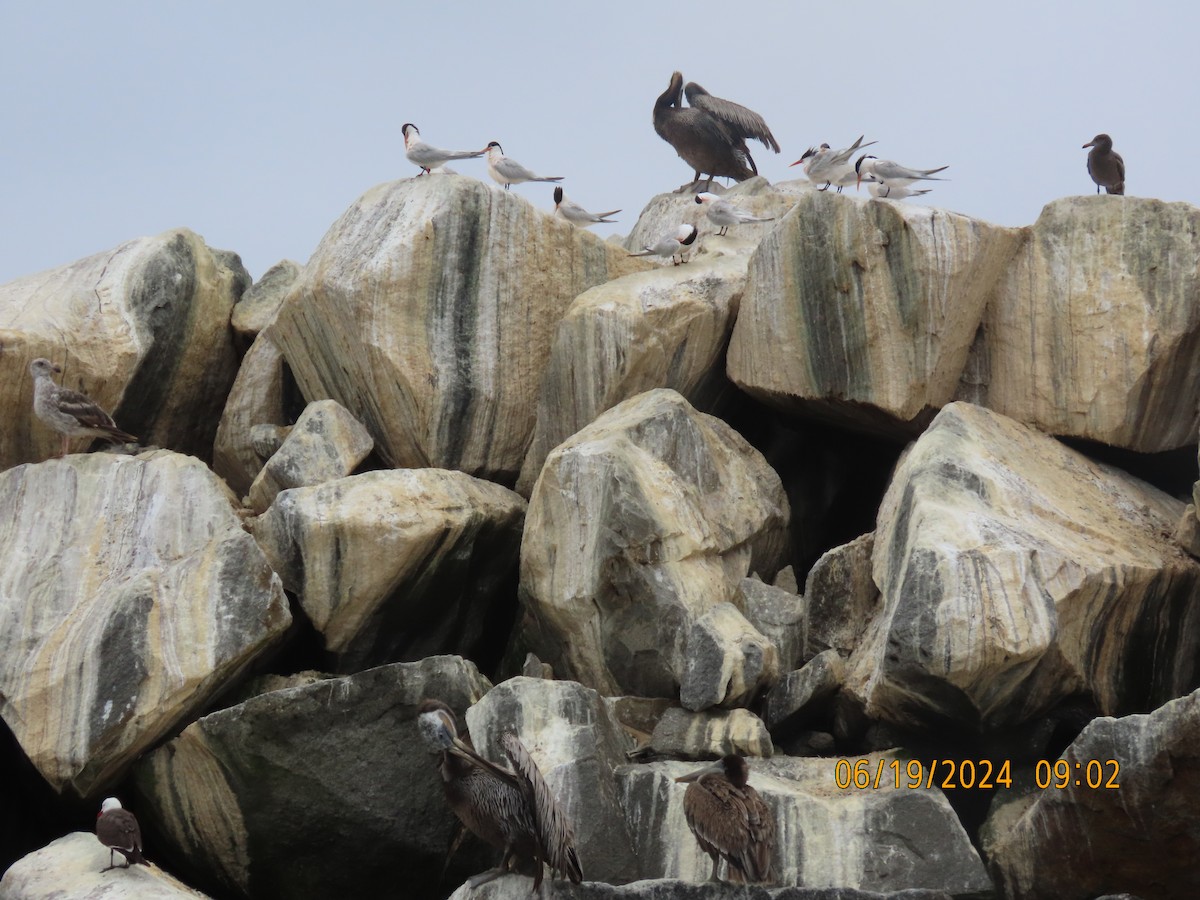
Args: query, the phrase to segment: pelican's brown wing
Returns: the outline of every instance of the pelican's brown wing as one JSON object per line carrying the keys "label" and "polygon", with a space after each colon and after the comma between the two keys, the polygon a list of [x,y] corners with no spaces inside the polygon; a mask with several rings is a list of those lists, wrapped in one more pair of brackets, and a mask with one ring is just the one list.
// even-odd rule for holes
{"label": "pelican's brown wing", "polygon": [[142,842],[139,825],[134,815],[121,807],[107,811],[96,820],[96,835],[104,845],[112,848],[131,852],[141,849]]}
{"label": "pelican's brown wing", "polygon": [[689,785],[684,797],[684,812],[690,828],[705,851],[714,850],[729,863],[730,880],[763,881],[770,876],[770,860],[774,837],[774,822],[769,809],[752,788],[738,788],[722,775],[707,775]]}
{"label": "pelican's brown wing", "polygon": [[747,784],[743,789],[749,824],[751,852],[747,856],[746,872],[752,882],[768,882],[772,880],[772,871],[771,860],[775,841],[776,825],[773,812],[755,789]]}
{"label": "pelican's brown wing", "polygon": [[546,862],[577,884],[582,882],[583,874],[575,846],[573,830],[563,811],[556,801],[535,762],[516,736],[510,733],[501,738],[502,747],[523,783],[527,799],[534,812],[536,829],[545,854]]}
{"label": "pelican's brown wing", "polygon": [[724,124],[732,128],[738,137],[756,139],[777,153],[781,152],[778,143],[761,115],[739,104],[712,95],[701,86],[693,82],[688,82],[684,91],[688,101],[691,106],[705,111]]}
{"label": "pelican's brown wing", "polygon": [[53,402],[59,411],[75,419],[82,428],[94,429],[108,433],[116,438],[127,441],[137,441],[136,437],[128,434],[118,427],[110,415],[100,406],[82,393],[64,388],[60,388],[54,393]]}

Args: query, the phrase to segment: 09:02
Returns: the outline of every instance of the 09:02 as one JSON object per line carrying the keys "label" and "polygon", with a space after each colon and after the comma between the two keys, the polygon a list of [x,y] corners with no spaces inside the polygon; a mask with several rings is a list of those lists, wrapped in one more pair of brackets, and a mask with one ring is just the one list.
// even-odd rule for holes
{"label": "09:02", "polygon": [[[1116,759],[1100,760],[1089,760],[1084,763],[1070,763],[1066,758],[1052,761],[1039,759],[1035,767],[1035,781],[1038,788],[1045,789],[1052,786],[1061,789],[1072,783],[1072,768],[1082,776],[1082,780],[1076,778],[1074,782],[1078,787],[1084,784],[1093,789],[1103,788],[1116,789],[1120,786],[1117,780],[1119,772],[1119,763]],[[1105,779],[1105,770],[1111,766],[1111,773]]]}

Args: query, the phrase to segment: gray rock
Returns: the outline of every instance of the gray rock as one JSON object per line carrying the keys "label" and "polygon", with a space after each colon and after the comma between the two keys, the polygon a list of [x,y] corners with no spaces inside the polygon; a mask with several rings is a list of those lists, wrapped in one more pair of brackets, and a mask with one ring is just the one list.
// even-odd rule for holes
{"label": "gray rock", "polygon": [[1194,504],[1188,504],[1181,515],[1175,531],[1175,539],[1180,546],[1192,556],[1200,558],[1200,522],[1197,518],[1197,510]]}
{"label": "gray rock", "polygon": [[845,666],[838,651],[831,649],[817,655],[800,669],[787,673],[767,694],[766,715],[767,726],[772,730],[794,731],[809,725],[817,717],[826,712],[826,703],[841,687],[845,673]]}
{"label": "gray rock", "polygon": [[778,654],[773,644],[753,627],[733,603],[720,603],[712,607],[692,623],[685,645],[686,663],[680,685],[680,700],[685,708],[696,712],[718,705],[735,706],[748,704],[762,688],[771,686],[778,678],[780,673]]}
{"label": "gray rock", "polygon": [[776,587],[793,594],[799,594],[799,589],[797,579],[792,566],[788,565],[779,571],[772,583]]}
{"label": "gray rock", "polygon": [[771,738],[764,724],[757,716],[745,709],[711,710],[697,713],[674,707],[665,711],[654,728],[649,747],[654,754],[666,757],[695,760],[714,759],[733,753],[756,757],[771,757],[774,751]]}
{"label": "gray rock", "polygon": [[276,452],[269,458],[250,488],[249,495],[251,508],[260,513],[266,510],[282,490],[316,485],[350,475],[372,450],[373,440],[368,432],[344,407],[332,400],[310,402]]}
{"label": "gray rock", "polygon": [[[804,626],[808,617],[806,599],[798,595],[796,591],[765,584],[756,578],[745,578],[740,582],[733,601],[753,627],[773,643],[778,652],[780,671],[788,671],[799,666],[804,659]],[[790,565],[783,571],[791,573]],[[790,584],[796,584],[793,575]]]}
{"label": "gray rock", "polygon": [[[435,657],[416,663],[385,666],[350,676],[267,693],[201,718],[136,766],[135,781],[141,800],[137,810],[144,830],[151,828],[170,852],[211,879],[222,895],[296,900],[393,895],[401,883],[407,898],[439,897],[438,875],[458,822],[445,801],[436,761],[419,735],[414,717],[423,697],[441,698],[460,715],[491,687],[472,664],[456,657]],[[472,839],[451,861],[446,884],[452,884],[495,863],[492,849]]]}
{"label": "gray rock", "polygon": [[804,658],[808,659],[828,649],[835,649],[846,656],[854,651],[879,608],[880,595],[872,577],[872,558],[874,551],[874,533],[869,533],[839,547],[833,548],[820,557],[808,574],[805,590]]}
{"label": "gray rock", "polygon": [[268,330],[257,337],[243,358],[220,419],[213,447],[213,468],[240,498],[246,495],[265,462],[256,442],[254,429],[262,427],[283,427],[289,424],[286,409],[284,361]]}
{"label": "gray rock", "polygon": [[247,289],[233,308],[231,316],[231,325],[236,332],[248,341],[252,341],[273,322],[288,293],[292,290],[302,274],[302,266],[290,260],[282,260],[270,268]]}
{"label": "gray rock", "polygon": [[[621,885],[586,882],[580,885],[556,881],[553,896],[559,900],[726,900],[734,894],[740,900],[951,900],[953,895],[946,891],[914,889],[884,893],[837,887],[796,888],[792,887],[770,889],[764,886],[744,885],[733,887],[725,883],[683,881],[676,879],[653,879]],[[464,885],[451,895],[451,900],[528,900],[530,879],[510,874],[473,890]]]}

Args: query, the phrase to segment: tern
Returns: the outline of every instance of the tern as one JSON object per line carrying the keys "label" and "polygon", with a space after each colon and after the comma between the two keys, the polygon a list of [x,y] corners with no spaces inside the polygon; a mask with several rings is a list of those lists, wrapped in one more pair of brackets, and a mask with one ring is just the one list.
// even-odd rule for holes
{"label": "tern", "polygon": [[573,224],[586,227],[592,224],[603,223],[611,223],[615,221],[606,217],[608,217],[622,211],[618,209],[597,214],[590,213],[578,204],[566,197],[561,186],[554,187],[555,213]]}
{"label": "tern", "polygon": [[563,176],[553,177],[547,177],[539,176],[505,155],[499,142],[493,141],[488,144],[486,149],[488,170],[492,178],[508,190],[510,185],[528,182],[555,182],[563,180]]}
{"label": "tern", "polygon": [[[656,133],[675,148],[678,155],[694,169],[695,175],[689,186],[695,186],[706,172],[709,177],[705,188],[711,188],[713,177],[728,177],[740,182],[757,175],[757,169],[746,145],[746,139],[756,139],[775,152],[780,152],[780,147],[761,115],[739,104],[712,95],[695,82],[689,82],[685,88],[682,74],[677,71],[672,74],[668,87],[656,100],[653,111],[653,122]],[[684,108],[683,101],[685,94],[690,105]]]}
{"label": "tern", "polygon": [[413,123],[405,123],[402,127],[406,150],[405,154],[407,159],[421,168],[419,175],[428,174],[434,169],[439,168],[447,162],[453,160],[476,158],[481,156],[487,151],[452,151],[436,148],[421,140],[419,129]]}
{"label": "tern", "polygon": [[922,170],[912,169],[888,160],[882,160],[870,155],[863,155],[856,161],[854,169],[857,174],[858,183],[868,175],[893,187],[906,187],[920,180],[948,180],[932,176],[936,173],[946,170],[948,166]]}
{"label": "tern", "polygon": [[[683,261],[684,248],[692,244],[698,235],[698,230],[694,225],[681,224],[674,233],[661,237],[656,243],[644,245],[644,251],[627,255],[636,257],[657,255],[666,258],[671,258],[674,265],[680,265]],[[674,257],[677,253],[680,257],[680,262],[675,262]]]}
{"label": "tern", "polygon": [[912,189],[911,187],[884,182],[872,176],[868,176],[862,180],[868,182],[868,189],[872,196],[877,198],[897,200],[919,196],[929,193],[932,189]]}
{"label": "tern", "polygon": [[1088,154],[1087,163],[1088,172],[1097,187],[1097,195],[1103,186],[1108,194],[1125,195],[1125,166],[1122,157],[1112,149],[1113,145],[1112,138],[1107,134],[1102,133],[1093,138],[1089,143],[1084,144],[1082,148],[1092,148]]}
{"label": "tern", "polygon": [[803,164],[806,175],[814,184],[825,184],[820,190],[827,190],[832,184],[839,194],[848,183],[854,168],[849,161],[854,152],[864,147],[874,145],[875,141],[863,143],[863,134],[850,147],[840,150],[832,150],[826,142],[817,149],[809,148],[792,166]]}
{"label": "tern", "polygon": [[726,236],[729,225],[775,221],[773,217],[758,217],[739,208],[714,194],[707,192],[703,192],[696,195],[696,203],[706,207],[706,215],[709,220],[720,227],[717,236]]}

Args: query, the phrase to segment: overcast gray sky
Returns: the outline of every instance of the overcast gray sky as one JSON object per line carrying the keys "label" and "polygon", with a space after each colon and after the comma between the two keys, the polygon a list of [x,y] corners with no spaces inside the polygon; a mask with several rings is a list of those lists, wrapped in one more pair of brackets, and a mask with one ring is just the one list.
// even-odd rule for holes
{"label": "overcast gray sky", "polygon": [[[1128,194],[1197,204],[1200,192],[1190,158],[1200,144],[1200,5],[1191,3],[889,2],[756,4],[747,2],[455,3],[346,2],[320,5],[297,2],[9,2],[0,5],[0,98],[4,236],[0,243],[0,282],[75,260],[135,237],[186,225],[212,246],[237,251],[255,279],[282,257],[305,262],[330,224],[367,188],[417,171],[403,157],[402,123],[412,120],[433,145],[464,150],[498,139],[511,157],[546,175],[564,175],[567,194],[590,209],[624,208],[615,230],[626,233],[649,198],[689,180],[691,171],[651,128],[651,107],[676,67],[709,90],[762,113],[784,149],[780,156],[752,144],[759,171],[773,182],[801,175],[787,166],[814,142],[845,146],[865,132],[879,156],[917,167],[952,166],[928,202],[1001,224],[1028,224],[1054,197],[1093,192],[1080,145],[1106,130],[1126,160]],[[513,188],[546,210],[553,206],[549,184]],[[456,168],[488,180],[482,159]]]}

